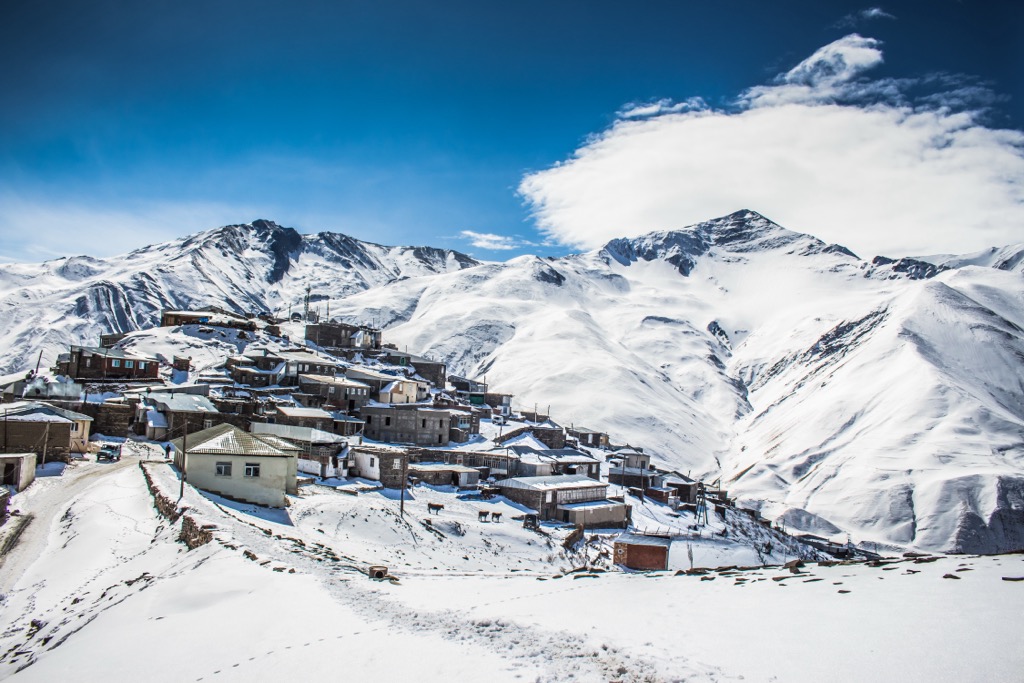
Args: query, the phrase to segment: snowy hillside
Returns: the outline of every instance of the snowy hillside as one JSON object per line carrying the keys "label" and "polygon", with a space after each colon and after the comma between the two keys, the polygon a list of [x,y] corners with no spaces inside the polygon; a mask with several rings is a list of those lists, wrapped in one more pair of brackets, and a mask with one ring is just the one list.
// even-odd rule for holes
{"label": "snowy hillside", "polygon": [[[557,423],[607,430],[615,442],[643,446],[660,465],[715,479],[736,496],[796,530],[891,546],[988,552],[1024,548],[1024,247],[1017,245],[961,256],[862,259],[843,247],[787,230],[749,210],[693,226],[609,243],[600,250],[556,259],[525,256],[503,263],[480,263],[453,251],[372,246],[338,235],[303,236],[268,222],[222,228],[113,259],[69,258],[36,266],[0,266],[0,315],[7,370],[33,363],[41,346],[54,353],[62,343],[94,340],[99,332],[149,325],[161,307],[206,303],[283,312],[299,304],[307,284],[330,298],[331,316],[384,326],[386,341],[448,362],[451,372],[485,379],[494,390],[515,393],[517,409],[549,408]],[[169,338],[135,334],[127,343],[154,355]]]}
{"label": "snowy hillside", "polygon": [[100,333],[125,332],[158,325],[161,310],[216,305],[239,312],[270,311],[286,316],[290,308],[300,311],[307,286],[321,298],[315,305],[325,314],[329,301],[397,280],[437,274],[473,266],[478,262],[458,252],[426,247],[389,247],[363,242],[334,232],[305,235],[262,219],[249,224],[226,226],[162,244],[145,247],[120,256],[98,260],[84,255],[36,264],[0,265],[0,346],[7,351],[0,363],[0,373],[18,371],[34,365],[41,350],[44,363],[51,363],[70,343],[96,345]]}
{"label": "snowy hillside", "polygon": [[430,279],[399,282],[348,298],[337,310],[347,316],[386,321],[389,340],[446,360],[460,373],[485,377],[492,385],[515,394],[520,408],[550,407],[555,421],[607,429],[616,441],[645,446],[662,464],[712,477],[724,474],[723,486],[773,517],[782,516],[792,529],[828,535],[850,530],[858,541],[936,549],[992,551],[1024,547],[1024,283],[1006,258],[992,258],[991,267],[938,267],[915,259],[865,261],[842,247],[784,229],[753,212],[741,212],[683,230],[615,241],[595,252],[558,259],[523,257]]}

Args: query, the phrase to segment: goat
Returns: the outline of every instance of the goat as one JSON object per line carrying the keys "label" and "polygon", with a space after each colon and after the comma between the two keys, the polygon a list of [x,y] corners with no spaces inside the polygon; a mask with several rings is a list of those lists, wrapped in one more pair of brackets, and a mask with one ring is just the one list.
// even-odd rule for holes
{"label": "goat", "polygon": [[491,515],[491,521],[494,522],[500,522],[501,517],[502,513],[498,512],[492,512]]}
{"label": "goat", "polygon": [[481,511],[478,511],[478,520],[481,522],[487,522],[488,512],[483,510],[479,510]]}
{"label": "goat", "polygon": [[440,513],[440,511],[444,509],[444,504],[427,503],[429,514],[436,514]]}

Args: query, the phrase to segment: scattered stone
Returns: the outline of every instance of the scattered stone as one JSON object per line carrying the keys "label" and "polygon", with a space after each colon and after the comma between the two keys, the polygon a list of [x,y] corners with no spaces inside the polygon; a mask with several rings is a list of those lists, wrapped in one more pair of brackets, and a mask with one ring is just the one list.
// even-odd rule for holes
{"label": "scattered stone", "polygon": [[958,580],[962,578],[954,574],[948,573],[943,576],[943,578],[948,579],[956,579]]}
{"label": "scattered stone", "polygon": [[1005,577],[1005,576],[1001,578],[1003,581],[1018,582],[1024,582],[1024,576],[1018,577]]}
{"label": "scattered stone", "polygon": [[255,554],[249,550],[244,550],[243,554],[246,558],[252,561],[256,561],[258,558]]}
{"label": "scattered stone", "polygon": [[851,592],[852,591],[844,589],[840,589],[839,588],[838,593],[843,594],[847,594]]}

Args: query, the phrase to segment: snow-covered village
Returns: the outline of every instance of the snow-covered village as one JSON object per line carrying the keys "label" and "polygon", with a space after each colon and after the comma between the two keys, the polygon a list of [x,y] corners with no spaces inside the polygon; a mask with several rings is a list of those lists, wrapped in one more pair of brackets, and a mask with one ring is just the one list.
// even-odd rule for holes
{"label": "snow-covered village", "polygon": [[138,3],[51,0],[0,9],[0,611],[0,681],[16,683],[375,681],[410,683],[1021,682],[1024,678],[1024,182],[1024,81],[1020,77],[1022,2],[696,2],[319,0]]}
{"label": "snow-covered village", "polygon": [[[1013,619],[1021,604],[1024,555],[945,554],[941,548],[864,540],[808,512],[769,517],[731,492],[721,475],[669,467],[642,442],[601,425],[560,421],[541,393],[518,395],[392,343],[380,327],[329,317],[331,301],[308,285],[276,313],[215,306],[161,310],[157,325],[56,349],[54,364],[3,378],[3,525],[0,530],[4,631],[0,637],[0,676],[34,680],[149,677],[164,680],[324,678],[343,667],[347,675],[510,680],[813,680],[860,677],[864,649],[891,676],[1012,679],[1021,663],[1018,632],[988,625]],[[224,230],[211,232],[200,244],[223,243]],[[990,652],[981,664],[965,650]],[[961,626],[947,628],[951,609]]]}

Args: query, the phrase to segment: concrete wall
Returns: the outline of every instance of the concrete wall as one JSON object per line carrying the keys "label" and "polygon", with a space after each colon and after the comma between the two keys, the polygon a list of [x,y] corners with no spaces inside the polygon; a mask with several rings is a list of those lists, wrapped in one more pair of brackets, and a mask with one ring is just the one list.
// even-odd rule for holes
{"label": "concrete wall", "polygon": [[585,528],[604,527],[620,527],[624,528],[628,519],[628,506],[624,505],[605,506],[594,508],[576,508],[560,510],[562,520]]}
{"label": "concrete wall", "polygon": [[[296,490],[295,476],[297,468],[297,458],[243,455],[219,455],[189,454],[186,462],[187,482],[195,487],[241,501],[274,507],[285,507],[285,492]],[[217,476],[216,471],[216,462],[230,462],[232,466],[231,476]],[[245,477],[245,467],[246,463],[258,463],[260,467],[260,477]]]}
{"label": "concrete wall", "polygon": [[[19,454],[6,454],[0,455],[0,476],[3,484],[13,485],[17,491],[21,491],[28,487],[34,480],[37,459],[35,453],[23,453]],[[10,477],[5,476],[10,472]]]}

